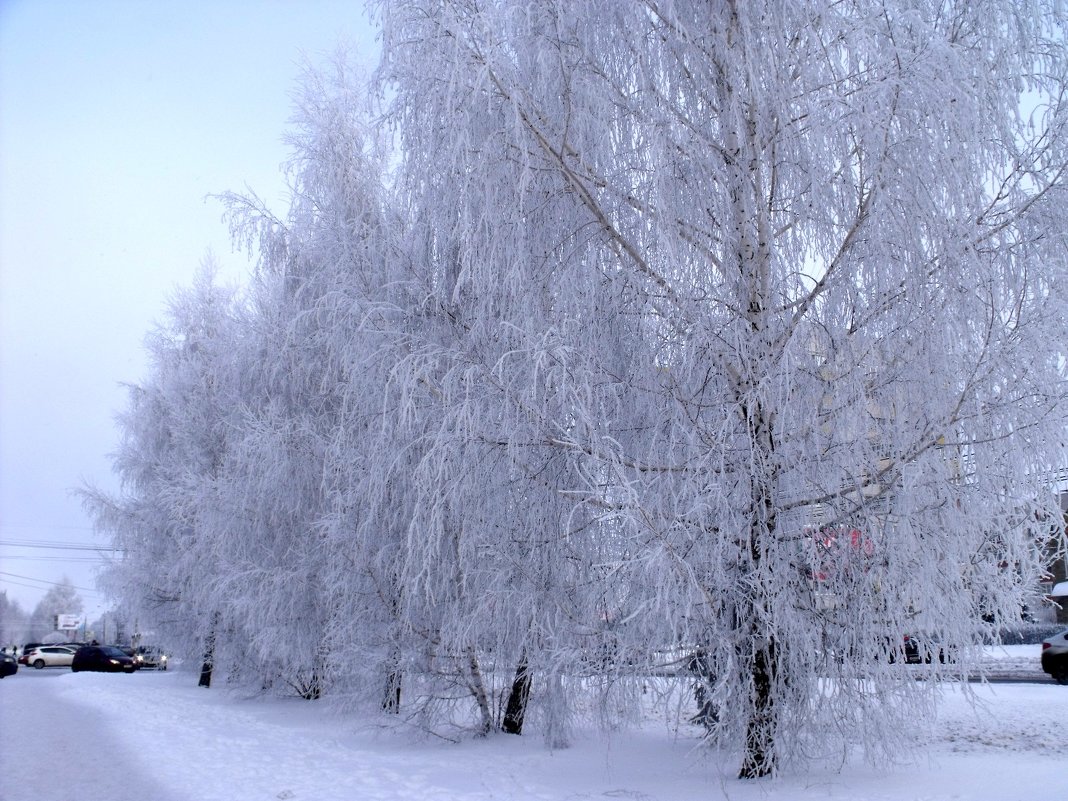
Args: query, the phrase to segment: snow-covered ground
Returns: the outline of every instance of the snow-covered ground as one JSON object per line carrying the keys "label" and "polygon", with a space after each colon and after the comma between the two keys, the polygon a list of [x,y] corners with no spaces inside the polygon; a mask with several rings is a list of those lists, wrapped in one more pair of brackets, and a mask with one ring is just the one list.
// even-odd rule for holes
{"label": "snow-covered ground", "polygon": [[[24,670],[0,683],[0,799],[7,801],[71,801],[77,798],[132,797],[157,801],[273,801],[344,801],[368,799],[466,801],[545,801],[729,799],[736,801],[936,801],[1031,801],[1061,797],[1068,765],[1065,719],[1068,714],[1068,688],[1053,683],[972,685],[980,704],[971,709],[958,689],[947,692],[934,737],[908,762],[880,770],[858,762],[760,782],[737,782],[732,775],[735,766],[710,756],[685,732],[673,733],[661,725],[603,736],[576,737],[576,744],[567,750],[547,751],[540,738],[502,735],[456,744],[415,739],[393,732],[362,729],[351,719],[333,714],[326,705],[291,699],[243,699],[220,689],[197,689],[195,674],[178,671],[107,675]],[[1038,646],[1013,646],[990,653],[1001,662],[1034,668]]]}

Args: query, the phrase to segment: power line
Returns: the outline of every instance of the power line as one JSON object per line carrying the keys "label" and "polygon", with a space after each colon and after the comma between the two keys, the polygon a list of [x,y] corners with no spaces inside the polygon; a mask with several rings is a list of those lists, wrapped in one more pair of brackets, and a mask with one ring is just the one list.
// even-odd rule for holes
{"label": "power line", "polygon": [[107,551],[111,552],[125,550],[114,546],[95,543],[82,543],[50,540],[6,539],[0,539],[0,546],[62,550]]}
{"label": "power line", "polygon": [[107,563],[107,559],[105,555],[91,556],[62,556],[50,555],[38,556],[17,554],[15,555],[4,555],[0,560],[4,562],[19,560],[28,561],[103,564]]}
{"label": "power line", "polygon": [[[12,583],[18,582],[10,582],[10,578],[21,579],[33,582],[55,586],[69,586],[77,590],[98,594],[103,594],[99,590],[82,587],[65,582],[54,582],[11,573],[4,571],[0,571],[0,576],[11,577],[3,580]],[[32,587],[35,589],[42,589],[39,587]]]}
{"label": "power line", "polygon": [[0,578],[0,582],[6,585],[22,587],[40,591],[44,588],[38,586],[18,581],[8,578]]}

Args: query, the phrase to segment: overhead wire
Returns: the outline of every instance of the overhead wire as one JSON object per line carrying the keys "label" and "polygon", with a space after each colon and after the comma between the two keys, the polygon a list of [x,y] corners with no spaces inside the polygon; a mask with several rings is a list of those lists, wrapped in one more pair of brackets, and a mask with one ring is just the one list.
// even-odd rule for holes
{"label": "overhead wire", "polygon": [[95,543],[84,543],[47,540],[13,539],[0,539],[0,546],[43,549],[66,550],[105,551],[111,552],[125,550],[114,546]]}
{"label": "overhead wire", "polygon": [[34,589],[41,589],[40,587],[24,584],[18,581],[14,581],[11,579],[21,579],[27,581],[54,586],[69,586],[76,590],[98,594],[104,594],[96,589],[83,587],[66,582],[57,582],[45,580],[4,571],[0,571],[0,576],[7,577],[0,580],[8,583],[30,587]]}

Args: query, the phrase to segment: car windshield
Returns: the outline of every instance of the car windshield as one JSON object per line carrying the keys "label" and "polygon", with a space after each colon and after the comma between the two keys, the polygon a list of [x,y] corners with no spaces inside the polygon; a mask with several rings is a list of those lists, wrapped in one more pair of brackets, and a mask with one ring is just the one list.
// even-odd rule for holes
{"label": "car windshield", "polygon": [[110,647],[102,647],[101,650],[105,655],[114,658],[128,657],[123,651],[118,648],[108,646]]}

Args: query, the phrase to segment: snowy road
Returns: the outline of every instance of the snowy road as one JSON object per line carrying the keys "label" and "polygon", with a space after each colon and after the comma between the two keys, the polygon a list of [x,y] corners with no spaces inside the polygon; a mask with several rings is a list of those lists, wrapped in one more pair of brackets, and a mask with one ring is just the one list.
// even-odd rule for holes
{"label": "snowy road", "polygon": [[[5,678],[0,689],[0,800],[69,801],[77,797],[112,798],[150,798],[156,801],[171,801],[172,796],[153,779],[140,769],[136,754],[130,754],[127,745],[102,718],[96,709],[63,692],[64,682],[59,679],[72,676],[66,669],[47,669],[40,671],[21,669],[16,676]],[[134,678],[118,675],[106,677],[118,681]],[[89,796],[82,796],[80,789],[89,787],[93,790]]]}

